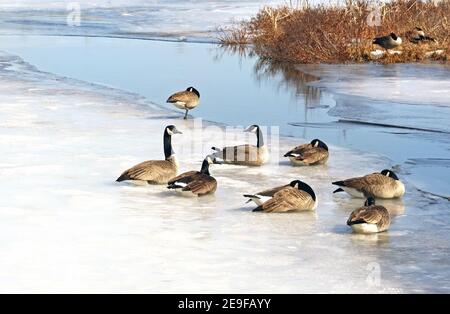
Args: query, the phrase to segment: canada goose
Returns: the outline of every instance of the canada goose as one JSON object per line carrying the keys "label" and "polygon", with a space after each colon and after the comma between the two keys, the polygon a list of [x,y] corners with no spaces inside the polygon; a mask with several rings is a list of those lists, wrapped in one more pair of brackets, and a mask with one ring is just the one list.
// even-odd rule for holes
{"label": "canada goose", "polygon": [[187,119],[188,111],[195,108],[199,103],[200,99],[200,93],[193,87],[189,87],[184,91],[176,92],[167,99],[167,103],[171,103],[175,106],[180,109],[184,109],[185,110],[185,114],[184,119]]}
{"label": "canada goose", "polygon": [[418,27],[415,27],[414,29],[405,33],[406,38],[407,37],[409,41],[415,44],[417,44],[420,42],[427,41],[431,41],[435,42],[436,40],[433,38],[426,35],[422,28]]}
{"label": "canada goose", "polygon": [[344,191],[355,197],[363,198],[367,197],[386,198],[395,198],[403,196],[405,192],[405,186],[398,178],[394,172],[390,170],[384,170],[379,173],[375,173],[360,177],[353,178],[342,181],[338,181],[331,183],[340,187],[332,193],[340,192]]}
{"label": "canada goose", "polygon": [[256,134],[257,140],[257,146],[247,144],[235,146],[225,147],[221,149],[214,147],[211,149],[215,151],[214,156],[224,160],[224,163],[230,164],[252,166],[260,166],[268,161],[268,152],[267,147],[264,143],[263,135],[261,130],[258,125],[251,125],[244,130],[244,132],[251,132]]}
{"label": "canada goose", "polygon": [[329,153],[328,148],[326,144],[318,139],[314,139],[309,143],[298,146],[294,148],[285,154],[284,157],[289,157],[293,165],[305,166],[312,165],[317,165],[324,164],[328,161]]}
{"label": "canada goose", "polygon": [[378,38],[373,39],[373,44],[376,44],[387,50],[395,48],[402,44],[402,39],[394,33],[390,33],[389,35],[381,37],[376,37]]}
{"label": "canada goose", "polygon": [[263,191],[253,195],[246,194],[243,196],[249,198],[248,202],[253,201],[259,206],[252,211],[275,212],[304,211],[315,210],[318,204],[316,196],[312,188],[307,184],[299,180],[293,180],[290,184]]}
{"label": "canada goose", "polygon": [[351,227],[355,233],[376,233],[385,231],[389,228],[390,224],[390,215],[387,209],[380,205],[375,205],[375,198],[369,197],[366,201],[363,207],[361,207],[353,211],[347,221],[347,225]]}
{"label": "canada goose", "polygon": [[201,196],[213,193],[216,191],[217,186],[217,182],[215,178],[210,175],[209,168],[210,164],[221,164],[222,162],[211,156],[207,156],[204,160],[201,167],[201,171],[192,171],[186,172],[172,179],[168,183],[168,189],[174,189],[179,191],[184,192],[193,196]]}
{"label": "canada goose", "polygon": [[165,128],[163,137],[165,160],[152,160],[143,162],[138,164],[122,173],[120,177],[115,181],[119,182],[127,180],[140,181],[146,181],[151,184],[165,184],[172,178],[177,175],[178,167],[178,163],[174,154],[171,142],[171,138],[173,134],[183,134],[174,125],[170,125]]}

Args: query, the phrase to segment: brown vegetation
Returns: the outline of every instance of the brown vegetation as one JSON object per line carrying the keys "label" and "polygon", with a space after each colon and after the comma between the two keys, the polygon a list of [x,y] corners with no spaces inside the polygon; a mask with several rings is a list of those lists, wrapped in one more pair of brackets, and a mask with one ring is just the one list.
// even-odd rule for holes
{"label": "brown vegetation", "polygon": [[[232,45],[253,44],[255,51],[259,56],[279,61],[289,61],[305,63],[325,63],[362,62],[376,60],[388,63],[421,61],[427,59],[448,60],[450,48],[450,0],[394,0],[388,3],[379,3],[375,5],[367,0],[347,0],[345,5],[339,6],[334,5],[302,6],[283,6],[275,8],[265,7],[248,22],[243,22],[228,30],[223,32],[220,40],[225,45]],[[399,49],[402,54],[385,54],[377,57],[371,53],[376,49],[383,49],[371,43],[374,37],[387,35],[392,32],[403,38],[403,43]],[[404,35],[415,27],[421,27],[427,35],[436,38],[436,43],[431,41],[415,44],[408,41]]]}

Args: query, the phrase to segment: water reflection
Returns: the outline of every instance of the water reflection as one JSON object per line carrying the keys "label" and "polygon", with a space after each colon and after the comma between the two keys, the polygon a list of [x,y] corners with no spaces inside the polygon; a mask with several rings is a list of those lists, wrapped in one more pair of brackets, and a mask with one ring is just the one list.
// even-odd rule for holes
{"label": "water reflection", "polygon": [[284,88],[288,91],[295,90],[295,96],[304,96],[305,109],[312,108],[316,108],[321,106],[321,93],[319,89],[307,84],[318,79],[314,76],[310,75],[299,70],[292,63],[282,62],[277,62],[263,58],[259,58],[256,63],[254,69],[255,78],[259,81],[277,78],[282,77],[279,81],[279,86]]}
{"label": "water reflection", "polygon": [[[256,61],[253,70],[255,80],[259,83],[264,82],[278,82],[278,93],[281,89],[292,94],[292,100],[296,103],[301,103],[306,110],[310,108],[320,108],[324,106],[321,100],[321,92],[319,88],[308,85],[319,78],[301,71],[295,64],[287,62],[281,62],[262,57],[258,57],[254,50],[250,46],[238,45],[219,45],[213,57],[214,61],[220,61],[226,55],[233,55],[237,56],[241,65],[245,59],[255,59]],[[299,101],[299,97],[302,97],[303,102]]]}

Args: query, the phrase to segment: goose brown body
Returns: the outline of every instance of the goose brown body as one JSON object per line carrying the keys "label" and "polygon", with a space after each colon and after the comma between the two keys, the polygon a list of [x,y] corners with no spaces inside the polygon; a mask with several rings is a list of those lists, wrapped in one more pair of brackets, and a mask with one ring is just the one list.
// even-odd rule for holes
{"label": "goose brown body", "polygon": [[256,133],[257,139],[257,145],[246,144],[234,146],[225,147],[221,149],[214,147],[211,148],[216,152],[213,155],[218,158],[223,159],[224,163],[237,165],[250,166],[260,166],[264,164],[268,161],[268,152],[267,147],[264,143],[263,135],[259,126],[257,125],[252,125],[247,128],[244,132],[249,132]]}
{"label": "goose brown body", "polygon": [[184,91],[177,92],[173,94],[167,99],[167,103],[170,103],[180,109],[184,109],[186,111],[185,114],[184,119],[188,118],[187,117],[188,111],[197,107],[200,101],[200,95],[198,91],[194,88],[193,87],[189,87]]}
{"label": "goose brown body", "polygon": [[424,31],[419,27],[415,27],[415,28],[405,33],[405,37],[412,43],[417,44],[421,42],[432,41],[430,42],[435,42],[435,39],[431,37],[426,35]]}
{"label": "goose brown body", "polygon": [[209,170],[209,165],[213,163],[221,163],[214,159],[209,156],[203,161],[202,167],[200,171],[189,171],[169,180],[168,185],[168,189],[173,189],[188,193],[197,196],[201,196],[214,193],[217,188],[217,182],[215,178],[210,175]]}
{"label": "goose brown body", "polygon": [[165,159],[163,160],[151,160],[142,162],[124,171],[116,181],[118,182],[127,181],[140,181],[152,184],[165,184],[178,173],[178,163],[173,151],[171,141],[172,134],[181,134],[181,132],[177,130],[175,126],[171,125],[165,128],[163,135],[163,140]]}
{"label": "goose brown body", "polygon": [[174,155],[166,160],[151,160],[140,163],[123,172],[117,180],[119,182],[128,180],[135,181],[146,181],[151,184],[165,184],[178,173],[178,164]]}
{"label": "goose brown body", "polygon": [[298,146],[294,148],[285,154],[284,157],[289,157],[289,158],[293,165],[303,166],[318,165],[324,164],[328,161],[329,155],[328,147],[322,142],[316,139],[309,143]]}
{"label": "goose brown body", "polygon": [[347,221],[347,225],[351,226],[353,231],[359,233],[374,233],[386,231],[389,227],[391,222],[390,215],[387,209],[380,205],[376,205],[374,199],[367,199],[365,206],[359,208],[353,211]]}
{"label": "goose brown body", "polygon": [[268,154],[266,146],[258,148],[257,146],[247,144],[234,146],[225,147],[215,154],[216,156],[222,158],[226,164],[231,164],[249,166],[260,166],[264,164],[267,160]]}
{"label": "goose brown body", "polygon": [[395,33],[388,34],[390,35],[374,38],[373,43],[378,45],[387,50],[392,49],[399,47],[402,43],[402,39],[395,34]]}
{"label": "goose brown body", "polygon": [[[261,211],[269,213],[278,213],[294,211],[307,211],[314,210],[317,206],[317,200],[315,195],[311,188],[306,184],[300,181],[296,180],[287,185],[281,186],[271,189],[263,191],[253,195],[245,195],[243,196],[249,198],[249,201],[253,201],[259,206],[253,210],[255,211]],[[299,182],[303,185],[296,186]]]}
{"label": "goose brown body", "polygon": [[405,192],[405,186],[401,181],[384,174],[383,173],[387,173],[395,176],[392,171],[387,170],[383,170],[382,173],[373,173],[362,177],[351,178],[346,180],[331,183],[338,186],[341,187],[333,192],[339,192],[344,191],[355,197],[359,197],[363,198],[368,197],[383,198],[387,199],[392,198],[397,198],[403,196]]}
{"label": "goose brown body", "polygon": [[[168,183],[170,188],[179,188],[186,193],[188,191],[195,195],[200,196],[210,194],[215,192],[217,188],[217,183],[216,179],[209,175],[203,174],[198,171],[189,171],[178,176],[172,179]],[[185,183],[181,186],[180,183]]]}

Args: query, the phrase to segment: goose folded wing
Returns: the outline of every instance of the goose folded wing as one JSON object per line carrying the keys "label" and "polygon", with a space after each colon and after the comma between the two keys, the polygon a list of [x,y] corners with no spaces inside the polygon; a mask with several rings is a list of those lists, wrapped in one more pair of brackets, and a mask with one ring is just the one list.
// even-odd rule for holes
{"label": "goose folded wing", "polygon": [[252,145],[246,144],[243,145],[233,146],[223,148],[222,153],[223,159],[229,161],[244,161],[255,160],[257,155],[257,147]]}
{"label": "goose folded wing", "polygon": [[146,161],[132,167],[124,172],[121,176],[126,178],[129,180],[142,180],[144,181],[155,180],[165,175],[165,173],[171,169],[171,162],[164,160],[153,160],[151,161]]}
{"label": "goose folded wing", "polygon": [[182,92],[178,92],[172,95],[168,98],[167,102],[186,102],[184,103],[191,101],[193,96],[192,97],[192,93],[187,91],[180,91]]}
{"label": "goose folded wing", "polygon": [[267,201],[261,206],[263,211],[268,212],[285,212],[297,209],[301,209],[305,203],[307,196],[299,190],[295,188],[289,186],[289,187],[284,188],[274,194],[274,195],[271,199]]}
{"label": "goose folded wing", "polygon": [[177,182],[186,183],[186,184],[192,181],[192,177],[197,174],[199,174],[199,172],[197,171],[190,171],[181,174],[169,180],[168,185],[173,184]]}
{"label": "goose folded wing", "polygon": [[281,186],[270,189],[265,190],[255,194],[257,194],[257,195],[270,197],[274,196],[274,194],[285,188],[289,186],[290,185],[284,185],[282,186]]}
{"label": "goose folded wing", "polygon": [[187,186],[183,188],[183,191],[190,191],[194,193],[195,194],[205,194],[215,189],[217,184],[215,179],[211,177],[206,175],[201,174],[197,176],[196,175],[195,180],[194,180],[190,182]]}
{"label": "goose folded wing", "polygon": [[382,215],[380,211],[373,207],[372,208],[360,209],[353,212],[349,218],[347,224],[367,223],[372,224],[376,224],[382,219]]}
{"label": "goose folded wing", "polygon": [[295,147],[291,150],[284,155],[295,154],[301,154],[306,150],[311,147],[311,144],[309,143],[305,144],[303,144]]}
{"label": "goose folded wing", "polygon": [[306,163],[315,163],[327,157],[327,152],[323,149],[319,147],[311,147],[313,148],[304,151],[301,155],[301,156],[296,157],[296,159],[303,161]]}

